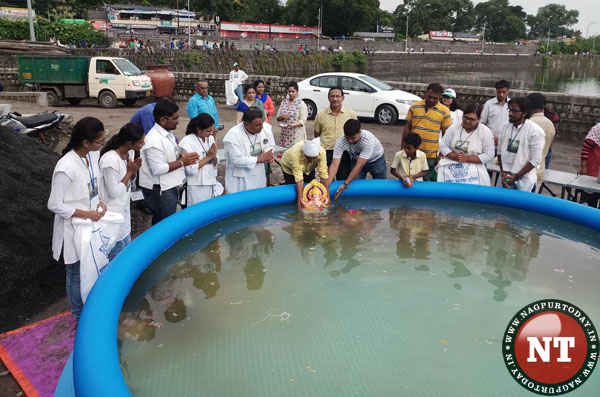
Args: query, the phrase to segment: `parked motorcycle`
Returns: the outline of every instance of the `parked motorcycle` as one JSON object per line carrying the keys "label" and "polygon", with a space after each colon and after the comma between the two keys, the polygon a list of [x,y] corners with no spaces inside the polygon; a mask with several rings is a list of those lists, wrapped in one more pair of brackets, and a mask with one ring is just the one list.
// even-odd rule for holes
{"label": "parked motorcycle", "polygon": [[0,128],[7,129],[20,133],[39,140],[47,147],[52,150],[58,145],[62,132],[60,128],[60,122],[64,119],[65,115],[60,112],[56,111],[51,113],[40,113],[32,116],[24,117],[20,113],[14,112],[0,116]]}

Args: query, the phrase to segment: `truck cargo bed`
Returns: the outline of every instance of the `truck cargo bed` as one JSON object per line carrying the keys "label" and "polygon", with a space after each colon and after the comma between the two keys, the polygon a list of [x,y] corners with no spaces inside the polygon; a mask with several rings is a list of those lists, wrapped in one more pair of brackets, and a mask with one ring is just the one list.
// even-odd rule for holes
{"label": "truck cargo bed", "polygon": [[19,83],[54,84],[86,84],[90,57],[55,57],[33,56],[18,56],[18,65]]}

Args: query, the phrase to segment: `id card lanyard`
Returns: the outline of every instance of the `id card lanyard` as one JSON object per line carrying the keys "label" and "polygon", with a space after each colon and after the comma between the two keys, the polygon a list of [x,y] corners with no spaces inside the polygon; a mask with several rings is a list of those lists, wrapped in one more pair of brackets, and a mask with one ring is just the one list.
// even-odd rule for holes
{"label": "id card lanyard", "polygon": [[251,151],[252,153],[255,149],[255,147],[257,139],[257,135],[260,135],[258,134],[253,134],[254,136],[254,142],[252,142],[250,138],[250,134],[247,131],[244,126],[242,126],[249,142],[251,146]]}
{"label": "id card lanyard", "polygon": [[474,131],[471,132],[465,141],[462,140],[462,132],[465,130],[463,129],[465,128],[461,127],[460,135],[459,136],[459,140],[460,144],[458,148],[462,151],[462,148],[466,142],[468,142],[471,137],[472,136]]}
{"label": "id card lanyard", "polygon": [[92,188],[92,194],[94,194],[94,196],[90,197],[90,204],[93,210],[99,204],[99,200],[98,193],[96,189],[95,180],[95,176],[93,168],[91,161],[91,157],[89,152],[87,156],[88,164],[80,157],[79,158],[82,163],[86,168],[88,172],[90,179],[90,184]]}
{"label": "id card lanyard", "polygon": [[514,137],[513,139],[512,135],[512,131],[513,132],[515,128],[514,123],[511,130],[511,138],[509,138],[508,147],[512,147],[512,146],[514,142],[518,136],[525,123],[524,123],[520,125],[522,126],[517,127],[517,132]]}
{"label": "id card lanyard", "polygon": [[[197,138],[204,153],[206,158],[208,151],[204,146],[201,139],[196,135]],[[211,164],[214,166],[212,167],[216,167],[216,165],[211,160]],[[208,137],[207,140],[208,141]],[[208,144],[208,142],[206,143]],[[210,147],[209,148],[210,150]]]}

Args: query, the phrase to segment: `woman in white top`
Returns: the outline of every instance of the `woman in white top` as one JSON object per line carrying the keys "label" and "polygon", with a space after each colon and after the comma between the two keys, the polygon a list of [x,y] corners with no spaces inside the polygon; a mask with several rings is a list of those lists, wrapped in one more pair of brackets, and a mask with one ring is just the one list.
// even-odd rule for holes
{"label": "woman in white top", "polygon": [[199,153],[199,162],[189,165],[185,167],[185,173],[187,177],[187,205],[190,206],[200,202],[205,201],[223,194],[224,187],[217,181],[217,166],[218,162],[217,153],[217,147],[213,133],[215,121],[208,113],[201,113],[190,121],[187,127],[186,135],[179,144],[181,152],[188,153]]}
{"label": "woman in white top", "polygon": [[489,128],[479,122],[481,115],[481,107],[476,104],[470,104],[465,107],[462,124],[452,124],[442,138],[440,144],[440,153],[445,157],[438,163],[438,182],[446,182],[472,184],[490,186],[491,181],[485,164],[493,160],[495,155],[493,134]]}
{"label": "woman in white top", "polygon": [[70,140],[61,157],[55,167],[52,179],[51,193],[48,202],[48,209],[55,214],[52,246],[54,259],[58,261],[62,253],[63,260],[66,266],[66,288],[74,318],[78,318],[83,306],[80,289],[80,260],[74,243],[74,229],[70,218],[86,218],[97,222],[104,214],[107,206],[99,200],[99,186],[101,180],[98,162],[100,148],[105,144],[105,130],[101,121],[92,117],[85,117],[74,125]]}
{"label": "woman in white top", "polygon": [[109,254],[109,260],[112,261],[131,241],[130,236],[131,228],[130,213],[131,179],[134,178],[142,163],[141,157],[134,160],[134,151],[138,151],[144,146],[144,131],[142,126],[136,123],[128,123],[120,129],[119,133],[113,136],[102,150],[99,165],[102,177],[102,182],[100,186],[100,193],[109,210],[123,215],[124,221],[119,231],[116,244]]}
{"label": "woman in white top", "polygon": [[452,122],[452,124],[461,124],[462,122],[463,111],[459,108],[459,104],[456,98],[456,91],[450,88],[444,91],[440,99],[441,103],[447,107],[450,111]]}

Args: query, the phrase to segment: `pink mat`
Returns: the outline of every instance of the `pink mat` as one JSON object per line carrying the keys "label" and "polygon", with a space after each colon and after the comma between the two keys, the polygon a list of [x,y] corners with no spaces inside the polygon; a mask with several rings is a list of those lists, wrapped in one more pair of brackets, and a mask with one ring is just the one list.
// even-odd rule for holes
{"label": "pink mat", "polygon": [[62,371],[72,351],[76,328],[75,321],[69,312],[57,315],[28,326],[0,335],[0,358],[24,391],[27,396],[53,396],[54,392]]}

